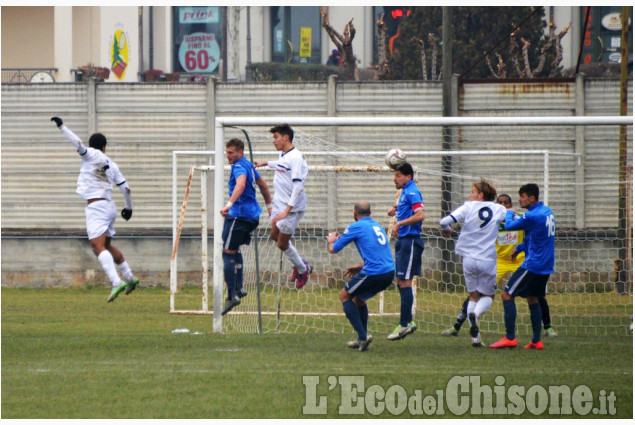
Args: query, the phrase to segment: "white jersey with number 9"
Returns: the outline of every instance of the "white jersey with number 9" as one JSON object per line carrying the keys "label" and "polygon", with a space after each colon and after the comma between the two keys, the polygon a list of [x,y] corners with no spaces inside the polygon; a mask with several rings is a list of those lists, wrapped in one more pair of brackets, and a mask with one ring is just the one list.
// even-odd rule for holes
{"label": "white jersey with number 9", "polygon": [[506,209],[502,205],[487,201],[468,201],[454,211],[449,215],[457,222],[464,222],[456,246],[456,253],[462,256],[477,259],[489,261],[495,261],[497,257],[495,242],[497,238],[500,223],[505,219]]}

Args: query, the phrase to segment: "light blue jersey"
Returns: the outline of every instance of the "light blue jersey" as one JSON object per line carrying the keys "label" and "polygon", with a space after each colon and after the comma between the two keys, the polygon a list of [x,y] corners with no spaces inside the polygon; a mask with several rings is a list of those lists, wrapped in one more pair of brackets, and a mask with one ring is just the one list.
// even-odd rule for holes
{"label": "light blue jersey", "polygon": [[228,216],[255,220],[259,219],[262,209],[258,203],[256,197],[256,180],[260,178],[260,175],[252,163],[244,157],[231,165],[231,173],[228,184],[230,198],[236,186],[236,179],[242,175],[246,176],[245,190],[234,204],[229,211]]}
{"label": "light blue jersey", "polygon": [[359,253],[364,263],[361,273],[371,276],[387,273],[395,270],[395,267],[388,238],[382,226],[370,217],[364,217],[359,220],[349,225],[345,231],[333,245],[334,252],[338,252],[351,242],[354,242]]}
{"label": "light blue jersey", "polygon": [[556,228],[554,215],[551,209],[543,204],[541,201],[534,205],[523,215],[517,219],[514,218],[514,211],[508,210],[505,220],[505,230],[525,230],[525,247],[526,257],[521,267],[533,273],[541,275],[554,274],[553,270],[555,259],[555,238]]}

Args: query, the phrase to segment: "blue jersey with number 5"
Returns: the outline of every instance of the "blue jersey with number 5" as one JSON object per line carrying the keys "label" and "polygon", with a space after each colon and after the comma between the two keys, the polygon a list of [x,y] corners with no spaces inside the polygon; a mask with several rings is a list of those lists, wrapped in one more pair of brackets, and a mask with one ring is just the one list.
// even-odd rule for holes
{"label": "blue jersey with number 5", "polygon": [[526,258],[521,266],[533,273],[542,275],[555,273],[553,269],[555,260],[555,236],[556,230],[554,214],[550,208],[539,202],[534,205],[523,215],[519,219],[514,219],[514,215],[512,211],[508,211],[505,220],[505,228],[508,230],[526,230],[525,245]]}
{"label": "blue jersey with number 5", "polygon": [[364,263],[361,273],[371,276],[387,273],[395,270],[395,267],[390,245],[388,238],[382,226],[370,217],[363,217],[360,220],[349,225],[345,231],[333,245],[333,250],[337,253],[351,242],[354,242],[361,257]]}

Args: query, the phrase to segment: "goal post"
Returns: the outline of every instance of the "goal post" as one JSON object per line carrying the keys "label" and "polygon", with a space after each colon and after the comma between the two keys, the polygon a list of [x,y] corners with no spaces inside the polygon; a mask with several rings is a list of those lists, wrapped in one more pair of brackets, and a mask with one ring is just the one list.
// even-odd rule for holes
{"label": "goal post", "polygon": [[[602,181],[584,179],[583,153],[570,148],[573,131],[561,129],[584,127],[592,140],[597,129],[609,126],[627,126],[632,135],[632,117],[301,117],[217,117],[215,125],[215,150],[210,156],[210,172],[214,173],[213,186],[214,212],[223,208],[226,191],[224,148],[225,140],[246,128],[266,134],[269,139],[254,148],[258,158],[274,159],[278,153],[270,149],[269,127],[283,122],[293,126],[296,134],[304,130],[316,134],[317,143],[298,144],[309,163],[330,164],[334,166],[359,166],[361,158],[373,158],[373,163],[383,165],[383,155],[389,148],[401,147],[415,167],[423,170],[424,179],[437,181],[447,170],[436,165],[441,157],[454,157],[450,174],[453,202],[463,202],[467,197],[466,187],[480,177],[491,178],[490,172],[508,193],[529,181],[541,184],[541,200],[554,205],[569,231],[563,233],[562,241],[567,263],[574,264],[569,271],[561,272],[563,288],[580,280],[580,286],[589,285],[584,279],[597,275],[596,268],[606,269],[605,259],[593,259],[584,264],[578,258],[598,256],[599,248],[595,248],[587,255],[582,248],[572,248],[581,237],[590,240],[597,234],[610,236],[611,230],[605,230],[613,215],[613,211],[594,212],[587,217],[575,211],[575,206],[584,204],[589,193],[601,200],[604,185],[624,184],[613,179]],[[458,292],[461,286],[460,258],[454,255],[452,241],[444,241],[432,230],[439,214],[441,184],[423,194],[428,216],[425,232],[429,232],[424,252],[426,272],[418,290],[418,320],[425,323],[426,331],[436,332],[443,326],[448,327],[460,306]],[[339,231],[345,220],[353,220],[343,210],[350,210],[354,202],[346,179],[331,169],[323,168],[319,185],[325,187],[325,193],[316,194],[314,187],[306,188],[309,199],[322,206],[324,217],[317,226],[323,229],[335,223]],[[214,240],[213,251],[213,332],[222,332],[224,319],[220,314],[223,301],[224,281],[222,271],[222,216],[213,213]],[[306,315],[330,317],[341,314],[336,297],[329,300],[336,308],[312,309],[311,303],[323,301],[319,298],[301,299],[307,295],[285,287],[282,295],[293,297],[293,303],[309,309]],[[366,128],[377,129],[355,148],[352,143],[341,142],[344,151],[338,152],[339,140],[323,150],[333,149],[329,159],[313,159],[324,153],[313,151],[334,133],[338,139],[351,139]],[[434,150],[424,141],[447,127],[458,127],[462,131],[452,132],[460,139],[451,150]],[[322,261],[320,252],[321,236],[313,223],[308,224],[315,227],[298,237],[305,250],[318,261]],[[392,179],[387,173],[364,181],[362,189],[356,196],[375,196],[375,189]],[[549,131],[543,138],[551,138],[570,149],[565,151],[545,143],[534,143],[534,132]],[[610,301],[618,304],[617,315],[624,315],[629,301],[632,309],[632,295],[623,299]],[[570,304],[551,312],[555,317],[579,309],[574,300]],[[568,318],[563,318],[555,325],[579,326],[587,333],[592,325],[585,323],[578,325]],[[500,321],[493,310],[485,329],[500,330]],[[267,240],[266,226],[261,219],[261,228],[256,235],[264,244]],[[373,217],[385,215],[382,204],[374,202]],[[309,329],[314,325],[304,322],[280,329]],[[318,279],[331,279],[333,266],[327,266]],[[260,271],[271,280],[281,278],[273,271]],[[591,230],[583,235],[577,230],[580,223]],[[502,170],[491,170],[492,163],[501,164]],[[318,171],[309,173],[309,180],[317,178]],[[441,269],[453,282],[444,282]],[[505,177],[506,164],[514,174]],[[563,191],[575,192],[563,200]],[[382,129],[390,136],[382,139],[380,133]],[[337,202],[330,196],[343,193]],[[330,323],[319,329],[335,329]],[[264,247],[266,257],[268,248],[277,253],[276,248]],[[441,259],[439,251],[450,254]],[[606,279],[606,271],[601,271],[602,279]],[[319,213],[309,210],[307,216]],[[515,170],[519,163],[523,170]],[[573,296],[563,289],[569,298]],[[420,137],[424,142],[415,142]]]}

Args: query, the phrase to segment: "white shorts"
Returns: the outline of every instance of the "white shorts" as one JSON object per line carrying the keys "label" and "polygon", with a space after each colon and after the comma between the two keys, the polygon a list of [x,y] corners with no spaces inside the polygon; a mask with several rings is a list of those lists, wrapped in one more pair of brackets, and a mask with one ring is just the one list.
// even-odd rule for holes
{"label": "white shorts", "polygon": [[496,291],[497,265],[496,260],[492,261],[487,261],[465,257],[463,257],[462,266],[468,292],[474,292],[476,291],[484,295],[494,295]]}
{"label": "white shorts", "polygon": [[[291,212],[283,219],[275,223],[276,226],[281,233],[289,235],[293,235],[300,221],[304,215],[306,211],[299,211],[297,212]],[[274,206],[272,210],[271,217],[272,218],[277,214],[283,211],[283,209],[278,209]]]}
{"label": "white shorts", "polygon": [[117,216],[116,206],[113,201],[103,200],[90,203],[85,207],[86,223],[86,228],[89,240],[99,237],[105,233],[108,237],[112,237],[115,234],[114,223]]}

